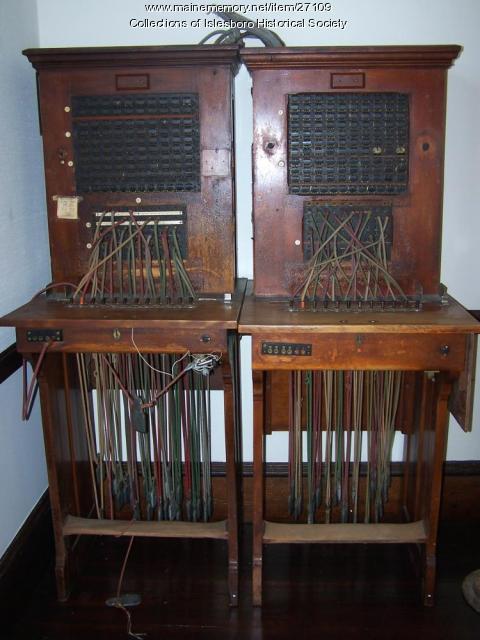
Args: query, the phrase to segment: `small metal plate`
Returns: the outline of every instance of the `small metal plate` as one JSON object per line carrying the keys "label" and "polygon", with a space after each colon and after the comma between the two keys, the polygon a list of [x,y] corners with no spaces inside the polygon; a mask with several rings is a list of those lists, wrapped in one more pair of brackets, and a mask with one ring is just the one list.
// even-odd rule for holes
{"label": "small metal plate", "polygon": [[44,342],[48,341],[53,342],[59,342],[63,341],[63,331],[60,329],[27,329],[27,342]]}
{"label": "small metal plate", "polygon": [[312,356],[312,345],[305,343],[296,343],[274,342],[262,342],[261,351],[262,355],[283,356]]}

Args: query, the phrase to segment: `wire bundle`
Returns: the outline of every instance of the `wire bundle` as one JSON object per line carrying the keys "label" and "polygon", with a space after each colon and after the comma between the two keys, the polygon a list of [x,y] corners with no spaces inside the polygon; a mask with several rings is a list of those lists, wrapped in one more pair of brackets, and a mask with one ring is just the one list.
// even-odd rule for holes
{"label": "wire bundle", "polygon": [[[210,381],[208,373],[217,361],[212,363],[208,372],[195,370],[195,359],[189,362],[189,355],[92,353],[94,354],[76,354],[90,467],[97,517],[115,518],[126,507],[134,519],[183,520],[196,521],[209,519],[212,514]],[[96,404],[92,405],[90,389],[96,387]]]}
{"label": "wire bundle", "polygon": [[114,211],[103,213],[96,223],[88,269],[78,284],[72,298],[81,303],[109,302],[116,303],[152,303],[167,304],[176,302],[193,301],[196,297],[192,284],[183,262],[175,225],[163,224],[153,217],[138,221],[131,211],[127,217],[116,218]]}
{"label": "wire bundle", "polygon": [[407,298],[399,285],[389,272],[386,245],[387,226],[391,223],[390,216],[373,215],[371,210],[360,216],[353,210],[347,215],[341,216],[332,211],[326,210],[319,218],[311,216],[310,237],[304,240],[310,243],[312,254],[301,283],[293,296],[302,303],[308,300],[334,301],[357,301],[400,300],[405,302]]}
{"label": "wire bundle", "polygon": [[306,426],[307,488],[307,517],[309,524],[316,521],[319,509],[323,509],[325,524],[332,521],[334,508],[338,508],[340,522],[358,522],[361,507],[360,498],[360,468],[363,439],[366,432],[367,465],[363,505],[364,522],[380,521],[390,486],[390,465],[396,420],[403,380],[403,373],[396,371],[291,371],[290,376],[289,472],[289,512],[296,520],[303,514],[303,456],[302,427]]}

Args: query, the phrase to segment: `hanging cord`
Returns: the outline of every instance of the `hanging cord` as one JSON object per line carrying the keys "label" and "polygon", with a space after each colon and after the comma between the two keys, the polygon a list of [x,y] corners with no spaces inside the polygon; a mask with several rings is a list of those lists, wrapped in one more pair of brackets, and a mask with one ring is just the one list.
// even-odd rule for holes
{"label": "hanging cord", "polygon": [[22,414],[22,420],[26,421],[29,419],[33,406],[36,393],[38,377],[45,355],[52,343],[51,341],[47,339],[43,346],[33,371],[32,377],[29,385],[27,385],[27,360],[23,357],[23,391]]}
{"label": "hanging cord", "polygon": [[[173,378],[173,373],[169,373],[161,370],[155,367],[149,363],[140,351],[134,339],[134,329],[132,326],[131,333],[131,338],[132,344],[141,360],[154,372],[169,376]],[[175,362],[178,362],[188,355],[189,355],[189,351],[180,359]],[[174,365],[177,363],[173,363],[172,370]]]}
{"label": "hanging cord", "polygon": [[134,405],[135,399],[125,386],[122,381],[119,375],[107,358],[102,352],[100,356],[103,362],[105,363],[115,379],[120,388],[129,401],[130,405]]}
{"label": "hanging cord", "polygon": [[95,469],[101,469],[100,459],[97,454],[97,444],[95,435],[95,431],[93,427],[94,421],[91,416],[90,405],[88,401],[88,381],[86,359],[86,354],[81,353],[77,353],[76,356],[78,375],[84,420],[84,424],[88,454],[90,471],[93,489],[97,518],[103,517],[103,506],[100,501],[103,497],[103,491],[99,501],[98,491],[96,481],[96,473]]}
{"label": "hanging cord", "polygon": [[146,637],[146,633],[134,633],[132,629],[131,612],[120,602],[120,595],[125,572],[131,549],[133,544],[134,536],[131,536],[124,558],[118,582],[116,594],[116,600],[113,606],[123,611],[127,618],[127,635],[138,640]]}
{"label": "hanging cord", "polygon": [[63,287],[69,287],[73,289],[76,289],[76,285],[72,283],[68,282],[60,282],[56,283],[52,283],[46,286],[34,294],[34,295],[31,300],[35,299],[44,293],[54,288]]}

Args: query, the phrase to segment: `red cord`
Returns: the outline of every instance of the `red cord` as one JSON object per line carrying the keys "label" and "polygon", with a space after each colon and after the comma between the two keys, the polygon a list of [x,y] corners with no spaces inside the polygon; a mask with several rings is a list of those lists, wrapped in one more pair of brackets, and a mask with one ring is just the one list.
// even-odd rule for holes
{"label": "red cord", "polygon": [[23,357],[23,391],[22,414],[22,420],[25,421],[29,419],[33,405],[33,401],[36,388],[38,375],[45,356],[48,349],[52,344],[50,340],[47,340],[43,346],[32,374],[32,378],[27,390],[27,360]]}
{"label": "red cord", "polygon": [[103,353],[100,353],[100,357],[107,366],[118,384],[120,388],[127,398],[131,407],[134,403],[135,399],[132,395],[124,385],[118,373],[117,372]]}

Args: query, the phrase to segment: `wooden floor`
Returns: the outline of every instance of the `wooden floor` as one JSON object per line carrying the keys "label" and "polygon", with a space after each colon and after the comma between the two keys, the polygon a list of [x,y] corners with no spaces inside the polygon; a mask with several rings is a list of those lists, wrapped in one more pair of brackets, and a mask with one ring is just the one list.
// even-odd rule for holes
{"label": "wooden floor", "polygon": [[[245,530],[242,545],[244,558],[240,587],[241,604],[237,610],[228,608],[225,562],[226,554],[224,542],[203,541],[135,539],[124,580],[124,592],[139,592],[143,599],[141,606],[132,609],[133,631],[147,634],[148,639],[234,639],[273,640],[313,638],[328,640],[359,638],[388,640],[418,638],[422,640],[480,639],[480,616],[464,602],[461,592],[462,577],[480,567],[480,527],[478,523],[470,526],[442,525],[439,553],[439,577],[436,606],[428,610],[420,605],[418,584],[406,547],[365,545],[355,546],[270,546],[266,551],[264,606],[261,611],[251,608],[249,556],[250,532]],[[21,619],[1,621],[0,638],[37,640],[127,639],[125,615],[121,611],[105,607],[105,600],[115,593],[117,580],[127,543],[126,539],[95,538],[84,570],[68,603],[58,604],[55,598],[52,567],[44,576],[30,602],[24,602]]]}

